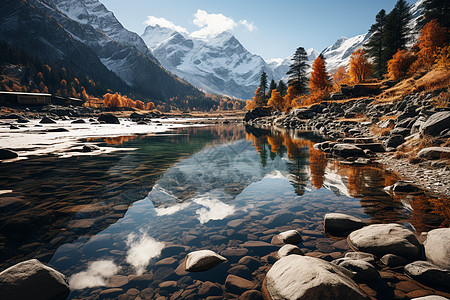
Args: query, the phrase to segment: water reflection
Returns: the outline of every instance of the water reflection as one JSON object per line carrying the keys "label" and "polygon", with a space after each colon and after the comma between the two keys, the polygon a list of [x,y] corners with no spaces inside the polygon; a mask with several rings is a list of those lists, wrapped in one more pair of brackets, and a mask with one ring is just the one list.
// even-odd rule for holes
{"label": "water reflection", "polygon": [[120,271],[120,267],[117,266],[113,261],[109,260],[100,260],[89,263],[87,270],[77,273],[73,275],[69,278],[69,285],[72,290],[77,290],[101,286],[105,286],[109,278],[115,275]]}
{"label": "water reflection", "polygon": [[207,223],[211,220],[222,220],[231,215],[235,212],[235,206],[224,203],[216,199],[211,198],[211,196],[202,196],[204,197],[199,197],[193,200],[193,202],[202,206],[202,208],[195,210],[198,215],[198,219],[201,224]]}
{"label": "water reflection", "polygon": [[127,237],[126,244],[129,248],[127,252],[126,261],[128,263],[134,267],[137,275],[143,274],[144,270],[148,265],[151,259],[160,256],[162,250],[165,244],[156,240],[156,239],[149,237],[147,233],[141,231],[140,234],[130,233]]}

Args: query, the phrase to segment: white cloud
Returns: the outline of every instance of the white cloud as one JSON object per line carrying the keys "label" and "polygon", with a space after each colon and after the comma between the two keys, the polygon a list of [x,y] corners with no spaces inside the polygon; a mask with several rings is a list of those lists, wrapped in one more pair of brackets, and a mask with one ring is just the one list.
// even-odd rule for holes
{"label": "white cloud", "polygon": [[101,260],[90,263],[87,270],[77,273],[73,275],[69,278],[69,285],[71,289],[81,289],[90,288],[98,286],[105,286],[108,279],[116,274],[121,269],[113,261],[109,260]]}
{"label": "white cloud", "polygon": [[144,233],[141,232],[140,236],[134,233],[128,235],[126,243],[129,248],[126,259],[127,263],[131,264],[136,270],[137,275],[141,275],[145,270],[149,263],[152,258],[157,257],[161,254],[161,252],[165,245],[163,242],[160,242]]}
{"label": "white cloud", "polygon": [[203,206],[205,206],[195,211],[198,215],[198,219],[202,225],[203,224],[208,222],[211,220],[222,220],[227,217],[231,215],[236,211],[235,207],[222,202],[216,199],[211,199],[208,197],[201,197],[194,200],[195,203]]}
{"label": "white cloud", "polygon": [[143,23],[150,26],[154,26],[159,25],[160,27],[169,28],[182,33],[188,34],[188,31],[184,28],[180,26],[175,25],[173,22],[169,21],[164,18],[159,18],[152,16],[148,16],[148,19]]}
{"label": "white cloud", "polygon": [[194,16],[193,24],[197,25],[200,29],[191,33],[191,36],[199,38],[206,38],[211,36],[215,36],[225,31],[230,31],[240,25],[244,26],[247,30],[252,31],[256,29],[254,25],[246,20],[242,20],[238,22],[235,21],[231,18],[227,17],[222,14],[210,14],[203,10],[198,9]]}

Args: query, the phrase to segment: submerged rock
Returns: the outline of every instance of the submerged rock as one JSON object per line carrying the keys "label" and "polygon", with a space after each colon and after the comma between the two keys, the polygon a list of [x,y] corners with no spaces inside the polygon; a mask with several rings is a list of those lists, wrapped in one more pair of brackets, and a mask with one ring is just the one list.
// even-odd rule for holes
{"label": "submerged rock", "polygon": [[187,271],[191,271],[195,272],[204,271],[208,270],[221,263],[227,261],[227,259],[220,255],[210,250],[200,250],[198,251],[191,252],[187,254],[185,264],[185,268]]}
{"label": "submerged rock", "polygon": [[286,245],[285,245],[279,249],[277,254],[278,258],[282,258],[289,255],[304,255],[304,254],[297,246],[289,244],[288,244]]}
{"label": "submerged rock", "polygon": [[272,299],[306,299],[310,300],[321,299],[350,299],[354,300],[361,299],[369,299],[365,293],[351,278],[352,274],[346,269],[317,258],[295,255],[289,255],[276,262],[268,272],[266,276],[265,288]]}
{"label": "submerged rock", "polygon": [[349,245],[360,251],[371,253],[379,257],[380,257],[386,254],[395,254],[411,260],[420,258],[421,252],[421,246],[413,232],[401,225],[397,224],[374,224],[362,228],[351,233],[348,237]]}
{"label": "submerged rock", "polygon": [[425,255],[427,260],[440,267],[445,269],[450,270],[450,228],[441,228],[439,229],[435,229],[428,232],[427,240],[424,243]]}
{"label": "submerged rock", "polygon": [[349,215],[338,213],[327,213],[324,218],[324,228],[326,232],[341,234],[349,233],[350,232],[361,228],[368,224],[358,218]]}
{"label": "submerged rock", "polygon": [[297,230],[289,230],[281,233],[277,236],[280,241],[286,244],[290,244],[295,245],[299,244],[302,240],[302,238],[300,234]]}
{"label": "submerged rock", "polygon": [[0,298],[5,299],[43,299],[66,299],[70,292],[69,286],[66,277],[61,273],[43,264],[36,259],[32,259],[17,264],[5,270],[0,273]]}

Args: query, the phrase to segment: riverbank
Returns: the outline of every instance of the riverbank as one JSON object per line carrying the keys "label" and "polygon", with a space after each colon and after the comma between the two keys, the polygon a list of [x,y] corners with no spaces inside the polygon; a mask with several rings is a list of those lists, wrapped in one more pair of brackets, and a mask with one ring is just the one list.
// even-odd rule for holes
{"label": "riverbank", "polygon": [[436,197],[450,197],[450,147],[448,147],[450,138],[450,109],[434,107],[433,93],[425,94],[416,93],[408,95],[394,103],[378,102],[372,98],[361,98],[344,101],[316,104],[306,108],[295,109],[287,114],[272,112],[267,109],[261,108],[246,115],[246,123],[252,126],[265,128],[276,127],[292,130],[304,130],[317,132],[328,141],[316,146],[321,150],[340,159],[344,164],[367,164],[371,162],[378,162],[384,164],[387,168],[400,174],[404,179],[409,181]]}

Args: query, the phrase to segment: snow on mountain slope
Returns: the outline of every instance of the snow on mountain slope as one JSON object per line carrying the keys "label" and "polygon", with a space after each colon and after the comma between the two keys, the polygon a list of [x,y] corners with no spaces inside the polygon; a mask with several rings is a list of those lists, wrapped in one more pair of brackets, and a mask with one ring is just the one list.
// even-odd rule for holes
{"label": "snow on mountain slope", "polygon": [[260,75],[263,70],[267,73],[269,80],[273,78],[278,79],[271,68],[262,57],[251,53],[229,32],[222,32],[216,36],[205,39],[196,38],[174,30],[157,26],[147,26],[142,37],[153,54],[165,68],[197,87],[208,92],[222,94],[244,99],[251,98],[259,82]]}
{"label": "snow on mountain slope", "polygon": [[[285,82],[289,81],[288,80],[288,76],[286,74],[290,68],[290,66],[292,62],[292,56],[289,57],[285,59],[277,58],[279,59],[272,59],[267,61],[268,65],[272,68],[274,75],[275,80],[282,80]],[[317,57],[319,56],[319,52],[312,48],[311,48],[307,50],[306,49],[307,56],[307,60],[309,67],[307,70],[308,74],[311,70],[312,64]]]}

